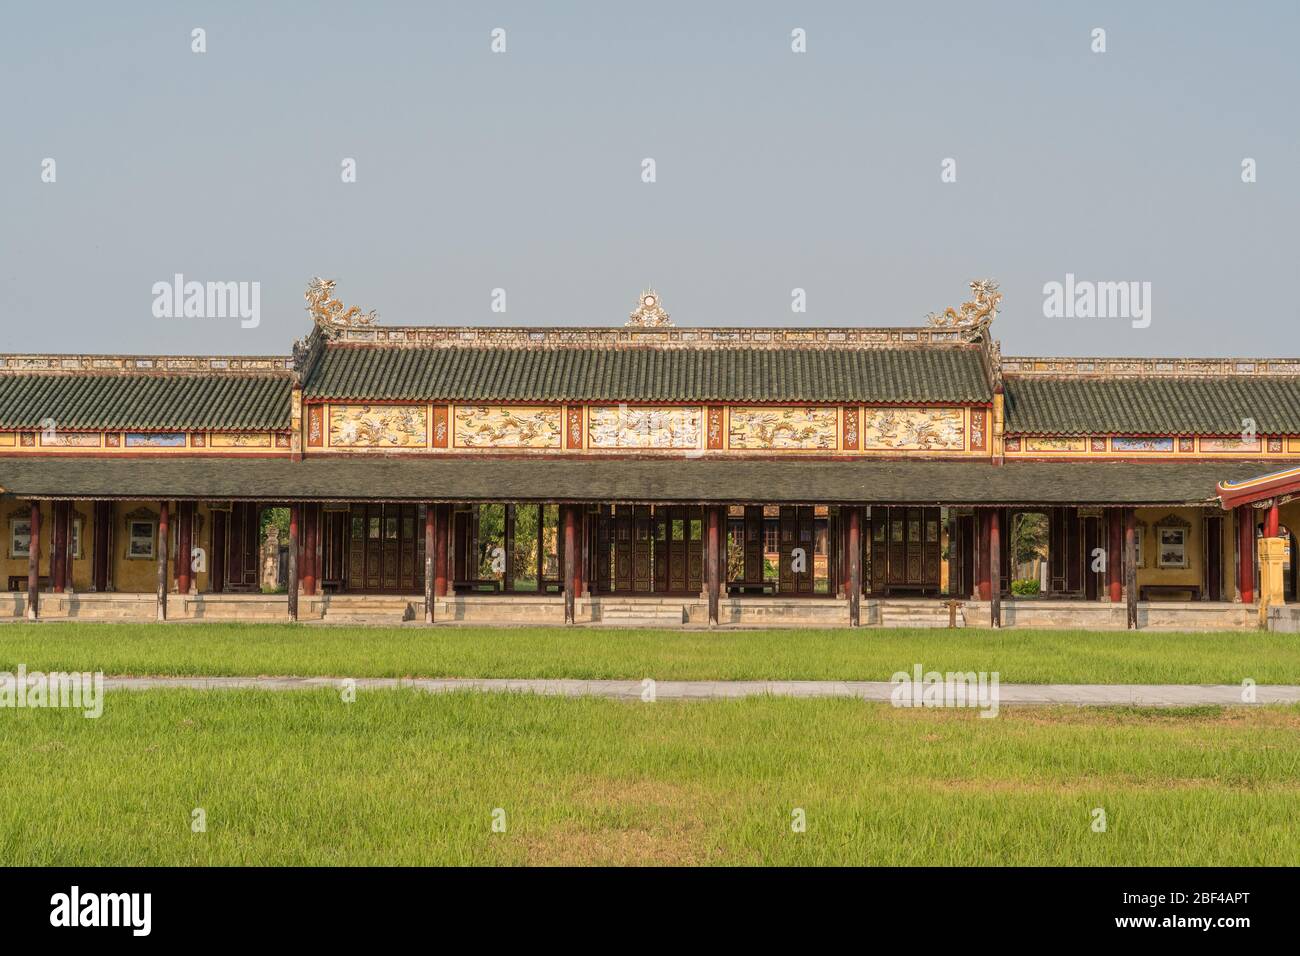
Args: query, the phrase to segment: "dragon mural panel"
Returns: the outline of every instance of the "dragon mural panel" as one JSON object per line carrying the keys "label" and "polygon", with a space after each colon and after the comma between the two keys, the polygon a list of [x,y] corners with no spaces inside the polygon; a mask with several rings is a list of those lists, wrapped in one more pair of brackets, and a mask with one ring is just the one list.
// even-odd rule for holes
{"label": "dragon mural panel", "polygon": [[1088,440],[1083,437],[1041,436],[1033,436],[1024,438],[1024,451],[1029,452],[1064,452],[1081,453],[1088,450]]}
{"label": "dragon mural panel", "polygon": [[457,406],[454,411],[453,448],[560,448],[564,433],[564,425],[560,407]]}
{"label": "dragon mural panel", "polygon": [[965,426],[963,410],[959,408],[916,408],[871,407],[864,409],[862,430],[863,450],[945,450],[960,451],[965,448]]}
{"label": "dragon mural panel", "polygon": [[594,406],[589,409],[589,439],[591,448],[633,449],[644,448],[695,449],[700,447],[703,413],[702,407],[662,407]]}
{"label": "dragon mural panel", "polygon": [[423,405],[334,405],[330,407],[329,424],[329,443],[331,447],[358,448],[421,448],[427,445],[427,407]]}
{"label": "dragon mural panel", "polygon": [[730,409],[729,444],[732,449],[748,450],[792,449],[801,450],[835,450],[838,425],[838,410],[834,407],[738,407]]}
{"label": "dragon mural panel", "polygon": [[271,434],[266,432],[234,432],[228,433],[214,432],[211,437],[211,447],[229,448],[271,447]]}

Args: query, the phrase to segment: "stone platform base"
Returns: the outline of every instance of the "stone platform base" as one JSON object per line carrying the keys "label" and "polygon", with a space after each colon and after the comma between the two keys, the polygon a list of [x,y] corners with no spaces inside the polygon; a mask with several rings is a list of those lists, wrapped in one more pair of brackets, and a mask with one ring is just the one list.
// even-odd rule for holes
{"label": "stone platform base", "polygon": [[[708,602],[699,598],[595,596],[575,600],[577,624],[608,627],[707,628]],[[459,595],[436,600],[435,621],[446,625],[564,626],[564,599],[558,595]],[[720,625],[735,628],[831,628],[848,626],[848,600],[828,598],[746,597],[720,601]],[[423,595],[325,595],[299,598],[299,621],[330,625],[373,625],[418,624],[424,621]],[[1002,602],[1003,627],[1125,630],[1125,607],[1104,602],[1022,600]],[[168,598],[168,620],[179,622],[218,621],[283,622],[289,619],[286,594],[208,594],[184,596],[173,594]],[[1139,627],[1143,629],[1192,631],[1257,629],[1259,616],[1255,605],[1202,602],[1146,602],[1139,605]],[[156,599],[151,593],[42,594],[39,601],[42,620],[156,621]],[[862,599],[862,628],[949,628],[949,610],[941,599]],[[956,613],[956,627],[990,627],[989,602],[964,601]],[[1270,629],[1300,633],[1300,606],[1271,608]],[[26,593],[4,592],[0,594],[0,620],[22,620],[26,615]]]}
{"label": "stone platform base", "polygon": [[[1002,624],[1003,628],[1083,629],[1126,630],[1126,605],[1106,602],[1025,600],[1002,602]],[[1140,602],[1138,606],[1138,629],[1190,631],[1215,630],[1246,630],[1259,629],[1256,606],[1227,602]],[[961,613],[969,627],[991,627],[989,602],[970,601],[964,604]]]}
{"label": "stone platform base", "polygon": [[1286,633],[1300,633],[1300,605],[1290,605],[1286,606],[1276,606],[1268,608],[1268,630]]}

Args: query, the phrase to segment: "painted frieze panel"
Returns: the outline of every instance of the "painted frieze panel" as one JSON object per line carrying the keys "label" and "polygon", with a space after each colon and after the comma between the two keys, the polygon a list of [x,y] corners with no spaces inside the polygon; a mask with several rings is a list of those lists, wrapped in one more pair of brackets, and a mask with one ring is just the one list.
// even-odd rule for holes
{"label": "painted frieze panel", "polygon": [[1199,440],[1201,453],[1244,453],[1259,452],[1262,446],[1259,437],[1246,441],[1239,437],[1204,437]]}
{"label": "painted frieze panel", "polygon": [[184,432],[166,433],[148,433],[126,432],[125,437],[125,447],[130,448],[163,448],[186,447],[186,436]]}
{"label": "painted frieze panel", "polygon": [[700,406],[682,407],[634,407],[625,406],[592,406],[589,410],[589,438],[591,447],[601,449],[696,449],[701,447],[703,410]]}
{"label": "painted frieze panel", "polygon": [[0,432],[0,447],[14,447],[16,440],[14,432]]}
{"label": "painted frieze panel", "polygon": [[708,410],[707,439],[707,447],[711,450],[721,450],[725,447],[724,409],[720,406],[710,406]]}
{"label": "painted frieze panel", "polygon": [[561,448],[564,431],[562,410],[558,407],[469,406],[456,406],[454,410],[453,448]]}
{"label": "painted frieze panel", "polygon": [[1051,453],[1078,453],[1086,451],[1088,447],[1088,439],[1081,437],[1055,436],[1029,436],[1024,439],[1024,451],[1028,452]]}
{"label": "painted frieze panel", "polygon": [[864,410],[862,432],[863,450],[945,450],[960,451],[965,449],[965,424],[963,411],[959,408],[915,408],[869,407]]}
{"label": "painted frieze panel", "polygon": [[859,446],[859,410],[857,406],[846,406],[843,411],[843,448],[847,451],[857,451]]}
{"label": "painted frieze panel", "polygon": [[433,429],[433,447],[444,449],[448,447],[449,433],[448,406],[443,405],[434,406]]}
{"label": "painted frieze panel", "polygon": [[1111,439],[1111,448],[1114,453],[1172,453],[1175,449],[1175,440],[1173,436],[1159,437],[1124,437],[1116,436]]}
{"label": "painted frieze panel", "polygon": [[730,410],[728,435],[730,448],[740,450],[762,450],[785,449],[808,450],[835,450],[839,417],[837,407],[807,407],[735,407]]}
{"label": "painted frieze panel", "polygon": [[581,406],[568,406],[567,411],[567,448],[576,450],[583,448],[583,410]]}
{"label": "painted frieze panel", "polygon": [[357,448],[419,448],[427,445],[427,405],[332,405],[330,409],[328,439],[330,447]]}
{"label": "painted frieze panel", "polygon": [[218,448],[236,448],[271,447],[271,437],[269,432],[214,432],[211,437],[211,447]]}
{"label": "painted frieze panel", "polygon": [[983,451],[987,450],[987,436],[986,413],[984,409],[975,408],[970,411],[970,450]]}
{"label": "painted frieze panel", "polygon": [[308,447],[322,447],[324,443],[324,408],[319,405],[314,405],[307,408],[308,426]]}
{"label": "painted frieze panel", "polygon": [[65,432],[52,430],[40,433],[40,443],[42,447],[95,448],[100,447],[100,432]]}

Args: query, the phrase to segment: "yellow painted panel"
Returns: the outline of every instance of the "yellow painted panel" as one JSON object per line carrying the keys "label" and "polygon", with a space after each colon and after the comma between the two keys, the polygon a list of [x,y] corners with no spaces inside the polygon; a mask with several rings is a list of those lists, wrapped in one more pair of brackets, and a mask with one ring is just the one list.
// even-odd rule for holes
{"label": "yellow painted panel", "polygon": [[863,409],[862,446],[863,450],[965,450],[964,411],[960,408],[920,408],[868,407]]}
{"label": "yellow painted panel", "polygon": [[474,406],[455,406],[453,418],[453,448],[477,448],[560,448],[564,431],[560,407]]}
{"label": "yellow painted panel", "polygon": [[834,407],[737,407],[730,409],[728,437],[730,449],[749,450],[793,449],[798,450],[833,450],[837,448],[838,409]]}
{"label": "yellow painted panel", "polygon": [[328,442],[330,447],[343,448],[410,448],[427,446],[428,406],[422,405],[330,405],[329,410]]}

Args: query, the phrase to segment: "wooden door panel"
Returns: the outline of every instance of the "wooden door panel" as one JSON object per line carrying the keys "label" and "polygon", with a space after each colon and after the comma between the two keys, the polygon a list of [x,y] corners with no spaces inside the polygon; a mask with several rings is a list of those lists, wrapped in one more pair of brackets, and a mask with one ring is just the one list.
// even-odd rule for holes
{"label": "wooden door panel", "polygon": [[923,533],[921,585],[926,589],[939,589],[941,578],[941,514],[939,508],[924,508],[922,512]]}
{"label": "wooden door panel", "polygon": [[763,581],[763,530],[764,522],[762,506],[746,506],[744,517],[744,583],[752,586],[761,585]]}
{"label": "wooden door panel", "polygon": [[633,591],[633,518],[629,506],[619,506],[614,519],[615,536],[614,549],[615,557],[614,586],[617,591]]}
{"label": "wooden door panel", "polygon": [[795,594],[796,586],[792,565],[792,553],[797,541],[797,515],[794,507],[784,506],[779,509],[778,525],[779,559],[779,594]]}
{"label": "wooden door panel", "polygon": [[652,569],[652,550],[654,546],[654,521],[648,506],[636,506],[633,518],[633,592],[649,592],[653,590]]}
{"label": "wooden door panel", "polygon": [[872,591],[876,593],[883,592],[887,584],[888,556],[888,537],[889,533],[888,508],[873,508],[870,517],[869,528],[870,548],[869,577]]}
{"label": "wooden door panel", "polygon": [[[704,587],[704,510],[701,506],[688,509],[687,520],[687,574],[686,589],[692,593],[701,593]],[[725,562],[725,549],[724,547],[723,561]]]}

